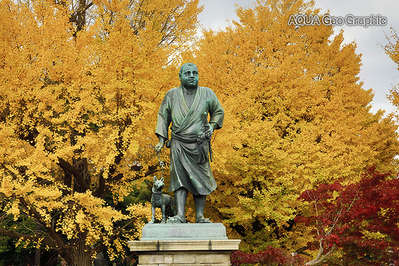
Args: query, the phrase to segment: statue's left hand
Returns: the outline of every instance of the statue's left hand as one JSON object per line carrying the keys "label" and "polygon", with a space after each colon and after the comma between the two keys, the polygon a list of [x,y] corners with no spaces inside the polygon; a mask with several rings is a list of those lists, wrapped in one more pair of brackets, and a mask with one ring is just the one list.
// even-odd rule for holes
{"label": "statue's left hand", "polygon": [[206,138],[211,138],[212,135],[214,130],[212,125],[211,124],[205,133]]}

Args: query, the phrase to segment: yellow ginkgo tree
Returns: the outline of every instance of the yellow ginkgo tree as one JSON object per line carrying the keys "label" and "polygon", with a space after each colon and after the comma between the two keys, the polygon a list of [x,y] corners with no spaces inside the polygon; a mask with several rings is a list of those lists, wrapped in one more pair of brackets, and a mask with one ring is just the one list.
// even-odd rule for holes
{"label": "yellow ginkgo tree", "polygon": [[213,141],[215,153],[214,174],[219,186],[215,193],[211,195],[213,215],[229,225],[231,233],[245,240],[248,249],[259,250],[268,245],[278,245],[294,251],[306,244],[306,229],[296,227],[293,218],[301,212],[304,203],[297,200],[301,192],[322,183],[330,183],[338,180],[348,183],[358,180],[365,167],[375,165],[382,171],[395,170],[394,156],[398,154],[399,148],[395,125],[391,117],[383,118],[383,112],[370,113],[370,103],[373,97],[371,90],[365,90],[358,76],[362,59],[356,52],[356,43],[344,44],[342,32],[334,35],[332,27],[324,25],[302,26],[289,25],[289,16],[297,14],[320,14],[312,6],[312,2],[273,0],[269,1],[257,1],[255,8],[239,9],[237,13],[239,20],[221,32],[205,31],[194,59],[199,69],[200,83],[213,89],[218,96],[225,109],[224,129],[217,132]]}
{"label": "yellow ginkgo tree", "polygon": [[[399,36],[397,32],[393,29],[391,29],[391,39],[387,40],[390,42],[385,46],[385,51],[387,55],[391,58],[394,63],[398,65],[398,71],[399,69]],[[397,108],[399,107],[399,89],[397,84],[395,87],[391,89],[389,96],[389,99],[393,105]]]}
{"label": "yellow ginkgo tree", "polygon": [[[154,142],[153,124],[162,92],[171,86],[171,72],[167,66],[175,54],[184,49],[197,27],[197,15],[201,10],[197,0],[136,0],[124,1],[82,0],[75,1],[25,0],[17,1],[5,0],[0,2],[0,222],[11,216],[16,222],[27,216],[34,225],[29,234],[22,234],[9,227],[0,226],[1,234],[19,237],[20,242],[57,251],[69,265],[91,265],[92,257],[100,250],[107,250],[109,257],[123,256],[125,240],[136,234],[129,219],[135,216],[127,211],[123,212],[114,207],[134,188],[134,181],[150,174],[156,168],[150,167],[152,152],[150,145]],[[130,207],[131,213],[141,208]]]}

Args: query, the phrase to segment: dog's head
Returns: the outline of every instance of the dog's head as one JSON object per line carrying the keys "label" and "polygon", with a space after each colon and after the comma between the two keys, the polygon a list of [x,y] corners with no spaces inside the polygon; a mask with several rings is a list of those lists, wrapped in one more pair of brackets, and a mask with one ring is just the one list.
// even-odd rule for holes
{"label": "dog's head", "polygon": [[154,176],[153,190],[156,191],[161,191],[163,188],[165,184],[164,183],[164,179],[163,177],[159,179],[158,180],[156,176]]}

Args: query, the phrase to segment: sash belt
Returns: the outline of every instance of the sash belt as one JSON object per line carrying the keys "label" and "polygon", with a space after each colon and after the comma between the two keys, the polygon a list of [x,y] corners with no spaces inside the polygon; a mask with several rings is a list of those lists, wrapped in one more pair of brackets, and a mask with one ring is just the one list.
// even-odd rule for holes
{"label": "sash belt", "polygon": [[[202,164],[208,161],[209,160],[207,147],[208,148],[211,155],[211,148],[209,139],[204,137],[198,136],[200,137],[195,138],[191,138],[183,137],[180,135],[173,132],[172,133],[171,140],[176,140],[185,143],[195,143],[197,144],[197,148],[199,152],[199,158],[197,161],[198,164]],[[212,157],[211,160],[212,162]]]}

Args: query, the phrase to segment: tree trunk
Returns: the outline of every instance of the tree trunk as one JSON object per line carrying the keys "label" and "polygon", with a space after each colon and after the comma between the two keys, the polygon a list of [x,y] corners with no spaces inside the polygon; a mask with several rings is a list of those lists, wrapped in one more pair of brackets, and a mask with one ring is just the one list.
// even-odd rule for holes
{"label": "tree trunk", "polygon": [[70,266],[92,266],[92,260],[91,256],[89,252],[85,252],[84,249],[80,249],[78,250],[74,250],[72,254],[72,265]]}
{"label": "tree trunk", "polygon": [[[92,266],[93,259],[92,258],[92,253],[87,248],[84,244],[84,238],[82,238],[76,242],[75,243],[72,247],[72,249],[66,250],[65,249],[62,255],[62,256],[65,261],[65,265],[72,266]],[[62,262],[61,265],[63,265]]]}
{"label": "tree trunk", "polygon": [[40,266],[40,262],[41,250],[38,248],[35,249],[34,264],[36,266]]}

